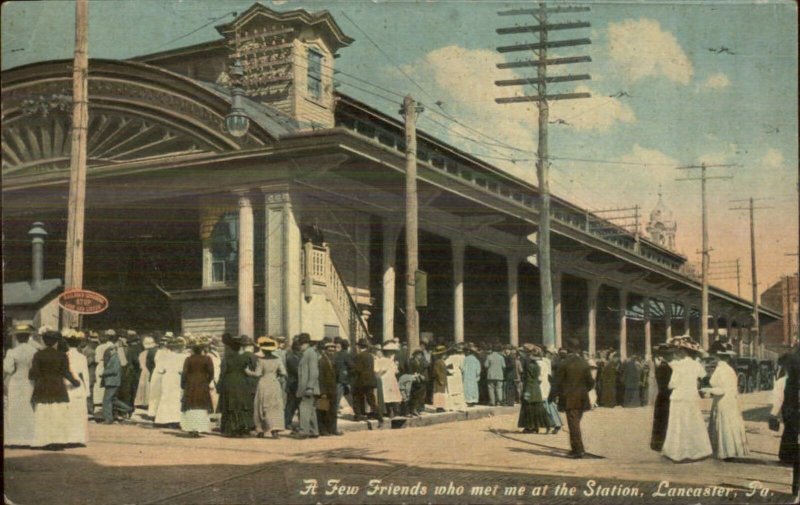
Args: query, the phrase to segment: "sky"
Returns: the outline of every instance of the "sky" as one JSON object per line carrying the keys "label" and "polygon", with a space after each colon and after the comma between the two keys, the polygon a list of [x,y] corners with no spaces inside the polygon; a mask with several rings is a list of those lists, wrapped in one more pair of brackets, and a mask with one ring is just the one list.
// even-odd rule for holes
{"label": "sky", "polygon": [[[590,55],[592,62],[550,67],[550,75],[591,74],[591,80],[551,85],[550,93],[591,92],[589,99],[553,102],[550,108],[549,143],[552,193],[591,210],[640,206],[646,221],[660,194],[677,223],[677,250],[699,265],[701,244],[700,183],[676,179],[698,176],[698,171],[675,168],[703,163],[728,166],[708,168],[709,176],[733,178],[708,180],[709,238],[712,265],[722,277],[725,264],[741,259],[743,297],[750,299],[749,213],[730,209],[747,205],[733,200],[757,198],[756,233],[760,293],[783,276],[797,271],[798,233],[798,108],[797,7],[793,1],[697,2],[679,1],[587,2],[591,12],[552,15],[551,21],[590,21],[590,28],[552,32],[550,39],[591,38],[591,45],[552,50],[552,57]],[[498,54],[497,46],[535,42],[535,35],[497,35],[496,28],[534,23],[530,16],[498,16],[498,11],[531,6],[530,2],[448,1],[261,1],[276,10],[329,10],[344,32],[356,40],[335,61],[340,90],[396,117],[402,97],[409,93],[425,106],[417,127],[536,184],[537,110],[528,104],[497,105],[495,97],[533,93],[531,88],[494,86],[494,80],[533,76],[533,70],[497,70],[496,63],[531,57],[523,53]],[[207,0],[175,1],[90,1],[89,57],[119,59],[219,39],[214,26],[231,20],[254,2]],[[74,39],[74,3],[69,1],[4,2],[1,15],[2,69],[38,61],[71,58]],[[736,279],[712,280],[713,284],[736,293]]]}

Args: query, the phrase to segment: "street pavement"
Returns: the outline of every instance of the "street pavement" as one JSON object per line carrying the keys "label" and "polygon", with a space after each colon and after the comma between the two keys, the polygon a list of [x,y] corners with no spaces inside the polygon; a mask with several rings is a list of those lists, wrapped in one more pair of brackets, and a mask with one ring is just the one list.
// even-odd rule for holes
{"label": "street pavement", "polygon": [[56,452],[24,449],[6,449],[4,461],[5,496],[12,504],[149,504],[406,503],[688,503],[789,503],[791,468],[777,464],[778,434],[767,430],[768,392],[744,395],[741,400],[752,455],[729,463],[712,459],[676,465],[649,449],[652,407],[599,409],[586,413],[582,426],[589,457],[579,460],[568,459],[568,434],[546,435],[522,434],[516,427],[517,409],[505,408],[473,416],[429,415],[425,426],[364,430],[352,425],[344,436],[313,439],[230,439],[211,434],[195,440],[176,430],[150,427],[142,424],[110,425],[90,424],[90,445]]}

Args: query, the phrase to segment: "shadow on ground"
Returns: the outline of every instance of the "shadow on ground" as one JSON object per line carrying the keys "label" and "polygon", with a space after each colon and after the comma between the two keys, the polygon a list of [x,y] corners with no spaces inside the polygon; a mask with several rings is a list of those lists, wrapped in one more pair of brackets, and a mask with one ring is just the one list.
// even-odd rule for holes
{"label": "shadow on ground", "polygon": [[[163,504],[178,505],[277,504],[366,504],[545,503],[663,503],[668,504],[697,503],[697,498],[657,498],[651,496],[658,486],[658,481],[639,482],[614,479],[597,479],[597,483],[607,488],[627,489],[638,488],[639,496],[583,496],[589,477],[549,476],[497,471],[431,468],[397,463],[380,456],[380,452],[361,449],[342,449],[299,453],[295,459],[252,465],[213,464],[106,466],[96,464],[91,458],[66,452],[7,457],[4,464],[5,494],[17,505],[56,503],[63,505],[126,504],[150,505]],[[743,489],[737,488],[737,499],[703,498],[702,503],[783,503],[790,499],[788,495],[774,493],[768,497],[745,497]],[[576,498],[554,495],[555,485],[577,486]],[[509,452],[521,452],[544,456],[556,456],[556,450],[516,448]],[[370,480],[382,486],[399,486],[369,495]],[[338,479],[341,486],[336,494],[325,495],[331,479]],[[317,483],[316,494],[300,495],[301,491],[309,487],[312,478]],[[545,496],[532,496],[532,488],[548,486]],[[521,485],[526,487],[523,494],[518,494]]]}
{"label": "shadow on ground", "polygon": [[762,422],[766,423],[770,416],[771,406],[765,406],[763,407],[754,408],[743,411],[742,415],[745,421],[756,422]]}

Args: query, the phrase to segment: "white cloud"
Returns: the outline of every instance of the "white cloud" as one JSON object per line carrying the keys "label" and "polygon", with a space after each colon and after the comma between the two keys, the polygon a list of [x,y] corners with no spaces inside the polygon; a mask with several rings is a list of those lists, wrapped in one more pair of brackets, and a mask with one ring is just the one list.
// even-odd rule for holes
{"label": "white cloud", "polygon": [[701,88],[717,90],[726,88],[730,85],[730,81],[726,74],[720,72],[714,74],[710,76],[701,84]]}
{"label": "white cloud", "polygon": [[[436,86],[428,91],[443,102],[441,110],[514,146],[535,151],[538,111],[535,102],[498,105],[493,101],[497,97],[519,96],[534,93],[530,86],[499,87],[494,84],[496,80],[517,78],[533,74],[498,70],[495,64],[504,61],[502,56],[491,50],[473,50],[454,45],[436,49],[426,54],[422,59],[404,67],[403,71],[421,82],[431,82]],[[592,98],[553,102],[550,109],[550,121],[565,120],[567,124],[554,127],[582,130],[607,131],[617,122],[634,122],[636,118],[632,109],[621,101],[601,94],[593,93]],[[452,130],[462,135],[476,138],[476,134],[435,116],[430,118],[448,123]],[[557,92],[592,92],[586,85],[570,89],[561,86]],[[439,110],[438,106],[427,103],[428,107]]]}
{"label": "white cloud", "polygon": [[620,157],[619,160],[625,163],[640,163],[645,167],[657,167],[670,168],[679,166],[679,162],[675,159],[656,149],[651,149],[645,148],[636,143],[630,152]]}
{"label": "white cloud", "polygon": [[769,168],[783,168],[785,161],[783,154],[778,150],[773,148],[769,148],[766,153],[761,160],[762,164]]}
{"label": "white cloud", "polygon": [[579,131],[593,130],[603,132],[608,131],[616,122],[631,123],[636,122],[636,117],[631,107],[616,98],[609,97],[592,91],[588,86],[577,86],[574,92],[592,92],[592,97],[588,99],[580,99],[554,102],[551,106],[551,117],[564,119],[570,126]]}
{"label": "white cloud", "polygon": [[642,18],[638,20],[628,19],[618,23],[610,23],[608,27],[609,47],[609,54],[612,60],[620,69],[620,75],[632,83],[646,77],[665,77],[670,80],[685,85],[689,83],[693,75],[693,65],[672,33],[662,30],[659,22],[651,19]]}

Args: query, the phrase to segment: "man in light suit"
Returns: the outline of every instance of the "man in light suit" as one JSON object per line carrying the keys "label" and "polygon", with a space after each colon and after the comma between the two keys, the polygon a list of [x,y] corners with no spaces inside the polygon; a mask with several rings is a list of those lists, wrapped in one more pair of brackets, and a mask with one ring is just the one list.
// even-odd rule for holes
{"label": "man in light suit", "polygon": [[580,343],[575,339],[570,339],[568,347],[569,355],[560,361],[556,376],[555,388],[559,397],[559,402],[564,404],[566,413],[570,437],[571,452],[569,454],[569,458],[582,458],[585,453],[580,428],[580,422],[584,411],[590,410],[591,407],[588,394],[594,385],[590,367],[586,360],[580,356]]}
{"label": "man in light suit", "polygon": [[299,413],[300,425],[297,438],[317,438],[319,434],[316,406],[317,400],[320,394],[319,377],[319,355],[316,348],[316,342],[312,342],[308,333],[301,333],[298,337],[301,346],[302,356],[298,365],[298,383],[296,396],[300,398]]}
{"label": "man in light suit", "polygon": [[489,401],[490,405],[494,406],[502,404],[504,400],[503,390],[504,372],[506,365],[505,357],[499,352],[501,348],[499,345],[495,345],[491,354],[486,358],[485,367],[487,371],[487,377],[489,397]]}

